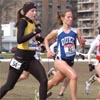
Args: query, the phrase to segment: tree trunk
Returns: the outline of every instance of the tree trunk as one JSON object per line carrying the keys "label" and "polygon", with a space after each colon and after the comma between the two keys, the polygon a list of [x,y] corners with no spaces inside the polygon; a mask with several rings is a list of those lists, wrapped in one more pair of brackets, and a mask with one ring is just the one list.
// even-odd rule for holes
{"label": "tree trunk", "polygon": [[2,50],[2,34],[1,23],[1,19],[2,13],[2,9],[0,7],[0,54]]}

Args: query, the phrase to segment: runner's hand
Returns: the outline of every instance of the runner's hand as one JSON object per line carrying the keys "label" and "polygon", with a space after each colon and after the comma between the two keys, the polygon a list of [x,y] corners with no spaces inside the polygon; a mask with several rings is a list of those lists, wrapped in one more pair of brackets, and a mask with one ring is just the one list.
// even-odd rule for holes
{"label": "runner's hand", "polygon": [[33,34],[36,34],[41,33],[41,26],[42,25],[38,24],[37,23],[36,28],[33,32]]}

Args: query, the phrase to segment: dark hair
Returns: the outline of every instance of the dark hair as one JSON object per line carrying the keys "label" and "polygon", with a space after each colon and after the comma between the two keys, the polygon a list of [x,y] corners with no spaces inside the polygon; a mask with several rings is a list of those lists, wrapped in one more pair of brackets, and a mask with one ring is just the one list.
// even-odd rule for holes
{"label": "dark hair", "polygon": [[67,11],[68,12],[72,12],[72,10],[70,9],[66,9],[65,11],[61,11],[57,12],[57,21],[59,25],[63,25],[63,23],[61,17],[64,17]]}
{"label": "dark hair", "polygon": [[16,21],[15,27],[17,27],[19,19],[20,20],[23,16],[24,18],[24,15],[22,11],[22,8],[18,10],[17,15],[17,23]]}
{"label": "dark hair", "polygon": [[19,19],[20,19],[25,16],[24,15],[22,8],[18,10],[17,15],[17,21],[19,21]]}
{"label": "dark hair", "polygon": [[36,3],[30,2],[28,2],[23,5],[23,11],[25,15],[29,10],[33,8],[37,8],[35,4]]}
{"label": "dark hair", "polygon": [[26,2],[21,9],[18,10],[17,15],[17,22],[23,17],[24,17],[27,12],[31,9],[33,8],[37,8],[35,4],[36,3],[30,2]]}

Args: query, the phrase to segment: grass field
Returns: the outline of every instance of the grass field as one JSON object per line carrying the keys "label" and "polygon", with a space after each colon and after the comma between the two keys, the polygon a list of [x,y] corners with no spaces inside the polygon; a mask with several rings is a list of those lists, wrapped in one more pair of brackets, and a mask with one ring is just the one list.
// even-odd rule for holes
{"label": "grass field", "polygon": [[[34,92],[37,88],[38,89],[39,84],[37,80],[33,77],[30,74],[30,77],[26,80],[21,81],[17,83],[13,90],[9,91],[4,97],[2,100],[34,100]],[[100,88],[99,84],[96,82],[92,85],[91,92],[89,95],[85,94],[85,82],[91,74],[92,73],[88,72],[88,66],[86,62],[83,63],[79,62],[75,62],[74,67],[78,74],[78,90],[77,97],[78,99],[76,100],[95,100],[95,99]],[[0,88],[5,82],[7,77],[8,71],[9,66],[8,68],[9,63],[3,62],[1,63],[0,64]],[[59,85],[51,89],[51,90],[53,93],[53,95],[46,100],[62,100],[57,98],[60,88],[62,84],[61,82]],[[67,99],[65,100],[71,100],[69,86],[68,86],[67,90],[66,88],[65,94],[64,94]],[[53,66],[53,63],[50,63],[50,65],[48,68],[48,63],[43,63],[45,67],[44,67],[46,71],[47,72],[50,67]]]}

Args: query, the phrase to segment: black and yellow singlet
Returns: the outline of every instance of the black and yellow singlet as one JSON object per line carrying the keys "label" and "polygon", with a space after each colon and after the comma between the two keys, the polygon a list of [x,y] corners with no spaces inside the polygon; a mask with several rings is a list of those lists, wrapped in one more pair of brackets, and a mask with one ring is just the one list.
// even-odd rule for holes
{"label": "black and yellow singlet", "polygon": [[34,35],[33,32],[35,29],[35,23],[33,21],[26,17],[22,18],[17,24],[17,44],[18,42],[17,46],[18,50],[16,51],[15,56],[21,57],[23,59],[29,59],[33,58],[33,57],[35,53],[36,44],[33,38]]}
{"label": "black and yellow singlet", "polygon": [[20,49],[25,50],[34,50],[35,48],[35,42],[33,38],[32,37],[33,33],[32,33],[35,28],[35,24],[30,20],[27,18],[23,18],[20,22],[18,26],[19,26],[18,29],[18,35],[17,33],[18,37],[17,39],[18,41],[18,46],[16,46]]}

